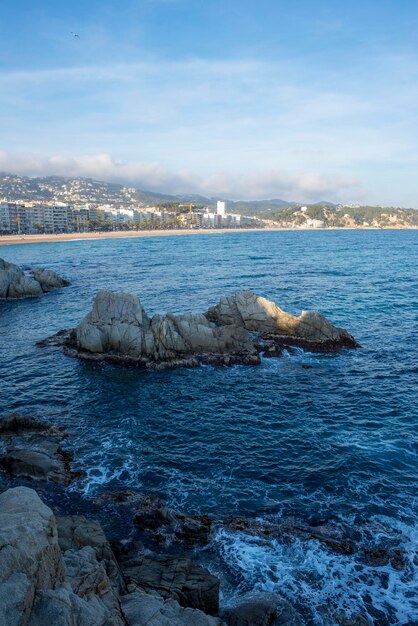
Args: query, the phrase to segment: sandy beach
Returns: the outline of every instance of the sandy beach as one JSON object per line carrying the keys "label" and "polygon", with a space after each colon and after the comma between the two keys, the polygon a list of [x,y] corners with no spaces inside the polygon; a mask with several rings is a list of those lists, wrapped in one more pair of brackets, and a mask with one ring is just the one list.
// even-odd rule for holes
{"label": "sandy beach", "polygon": [[[301,231],[312,232],[326,230],[382,230],[376,227],[340,228],[336,227],[320,228],[301,228],[268,227],[266,228],[230,229],[226,228],[222,229],[189,229],[167,230],[141,231],[124,231],[71,233],[47,234],[0,235],[0,245],[59,242],[83,240],[106,239],[136,237],[155,237],[164,236],[212,234],[237,233],[283,231],[292,231],[296,232]],[[401,227],[395,227],[383,230],[417,230],[413,227],[405,228]]]}
{"label": "sandy beach", "polygon": [[36,234],[8,235],[0,236],[0,245],[56,242],[81,240],[104,239],[135,237],[146,237],[165,236],[186,235],[209,234],[219,234],[231,232],[237,233],[261,231],[272,230],[285,230],[280,228],[274,229],[255,229],[189,229],[167,230],[143,231],[127,231],[95,232],[71,233],[49,234]]}

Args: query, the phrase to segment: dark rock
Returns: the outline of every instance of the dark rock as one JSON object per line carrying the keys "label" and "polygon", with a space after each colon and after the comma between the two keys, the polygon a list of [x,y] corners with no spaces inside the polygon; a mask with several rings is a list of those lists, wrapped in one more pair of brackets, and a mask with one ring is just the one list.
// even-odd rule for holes
{"label": "dark rock", "polygon": [[[135,514],[133,520],[134,523],[141,531],[152,535],[153,539],[158,542],[168,544],[172,542],[182,543],[190,547],[207,543],[209,540],[212,528],[212,522],[208,515],[202,515],[188,516],[170,509],[162,499],[155,495],[135,494],[126,495],[127,501],[135,502]],[[123,502],[124,495],[122,493],[121,497]]]}
{"label": "dark rock", "polygon": [[350,617],[346,617],[341,615],[337,615],[335,619],[335,623],[341,626],[368,626],[370,623],[368,619],[364,616],[360,614],[355,614]]}
{"label": "dark rock", "polygon": [[233,531],[240,531],[250,535],[267,539],[278,538],[283,539],[287,537],[291,538],[296,536],[308,540],[317,540],[324,544],[330,549],[336,553],[348,555],[353,554],[355,550],[352,540],[346,536],[344,530],[336,526],[329,524],[320,524],[310,525],[292,517],[286,518],[278,518],[261,520],[238,517],[230,517],[218,522],[222,525]]}
{"label": "dark rock", "polygon": [[280,598],[277,605],[276,612],[276,618],[274,624],[276,626],[304,626],[305,621],[301,619],[300,615],[292,605],[284,599]]}
{"label": "dark rock", "polygon": [[403,551],[398,549],[394,549],[387,547],[377,547],[363,549],[363,557],[365,562],[369,565],[377,567],[387,565],[390,563],[394,569],[401,570],[405,568],[405,555]]}
{"label": "dark rock", "polygon": [[157,496],[153,495],[138,494],[137,506],[133,521],[135,525],[142,530],[153,530],[173,523],[175,519],[173,514],[162,499]]}
{"label": "dark rock", "polygon": [[283,349],[281,346],[274,346],[263,352],[263,356],[266,358],[276,358],[282,355]]}
{"label": "dark rock", "polygon": [[271,626],[275,623],[276,613],[276,607],[278,603],[278,596],[268,593],[259,593],[257,594],[250,594],[241,598],[238,598],[233,606],[224,609],[220,612],[220,616],[228,626]]}
{"label": "dark rock", "polygon": [[63,460],[59,458],[59,452],[57,447],[56,456],[51,456],[47,453],[37,451],[33,450],[9,449],[8,453],[0,456],[0,467],[13,476],[51,481],[63,484],[69,484],[73,478],[67,474]]}
{"label": "dark rock", "polygon": [[120,566],[129,592],[136,591],[147,593],[156,592],[165,599],[172,598],[179,602],[181,606],[199,609],[212,615],[217,613],[219,608],[219,579],[211,574],[205,569],[193,563],[190,559],[171,556],[153,555],[139,555],[135,557],[131,555],[120,560]]}
{"label": "dark rock", "polygon": [[6,445],[6,451],[0,455],[0,467],[11,475],[39,480],[45,480],[63,484],[68,484],[75,478],[80,475],[80,472],[73,472],[70,467],[73,456],[71,452],[62,449],[61,441],[67,435],[62,429],[31,417],[19,414],[13,414],[0,417],[0,436]]}
{"label": "dark rock", "polygon": [[208,515],[204,515],[188,516],[177,514],[176,513],[175,536],[178,541],[187,545],[192,546],[200,544],[205,544],[209,541],[212,528],[212,522]]}
{"label": "dark rock", "polygon": [[18,434],[25,432],[34,432],[39,431],[45,434],[53,435],[58,438],[62,438],[66,436],[64,430],[58,427],[50,425],[48,422],[18,413],[14,413],[0,416],[0,436],[8,436]]}

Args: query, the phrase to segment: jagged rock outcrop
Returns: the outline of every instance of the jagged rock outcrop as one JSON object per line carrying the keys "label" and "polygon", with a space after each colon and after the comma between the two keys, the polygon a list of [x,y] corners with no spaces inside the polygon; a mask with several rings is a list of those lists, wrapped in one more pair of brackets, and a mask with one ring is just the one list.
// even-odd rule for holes
{"label": "jagged rock outcrop", "polygon": [[216,614],[219,609],[219,579],[211,574],[204,568],[197,565],[187,558],[168,555],[161,555],[137,553],[133,552],[119,557],[122,572],[127,584],[127,590],[131,592],[138,591],[146,593],[157,593],[165,599],[171,598],[177,601],[181,606],[198,609],[209,614]]}
{"label": "jagged rock outcrop", "polygon": [[304,311],[298,316],[294,316],[285,312],[273,302],[261,297],[250,291],[245,291],[229,297],[223,296],[217,305],[209,309],[205,315],[210,320],[226,326],[241,327],[264,336],[274,335],[285,337],[289,340],[297,340],[311,342],[318,345],[323,344],[352,347],[357,345],[355,340],[345,329],[336,327],[329,322],[324,316],[316,312]]}
{"label": "jagged rock outcrop", "polygon": [[228,326],[219,326],[211,322],[203,315],[155,315],[150,319],[144,310],[138,298],[130,294],[101,291],[95,297],[92,311],[85,317],[75,330],[72,349],[67,349],[68,353],[87,359],[102,359],[157,368],[180,366],[196,366],[207,357],[215,357],[221,362],[232,360],[258,362],[258,356],[246,330],[242,327]]}
{"label": "jagged rock outcrop", "polygon": [[78,550],[88,547],[94,550],[97,559],[103,566],[114,590],[118,593],[124,592],[125,586],[120,569],[109,543],[99,522],[95,520],[88,519],[83,516],[57,516],[58,542],[62,552]]}
{"label": "jagged rock outcrop", "polygon": [[203,315],[155,315],[149,318],[137,297],[124,293],[115,293],[103,290],[97,293],[92,310],[74,330],[60,331],[52,337],[38,343],[39,346],[62,345],[68,355],[90,360],[100,360],[127,365],[143,366],[158,369],[178,367],[197,367],[200,363],[211,364],[260,364],[260,352],[268,356],[279,356],[283,347],[289,345],[298,345],[311,350],[331,351],[346,347],[357,347],[356,340],[345,330],[334,326],[321,314],[313,312],[304,312],[298,317],[285,313],[275,304],[250,292],[243,292],[231,297],[223,297],[218,305],[211,308]]}
{"label": "jagged rock outcrop", "polygon": [[19,266],[8,262],[0,258],[0,299],[14,299],[39,296],[54,289],[68,286],[70,283],[52,270],[44,269],[37,269],[33,270],[29,273],[25,273]]}
{"label": "jagged rock outcrop", "polygon": [[61,447],[62,441],[66,435],[64,431],[41,420],[36,420],[31,417],[16,413],[0,417],[0,440],[4,445],[4,449],[0,451],[0,468],[15,477],[20,477],[38,480],[44,480],[62,484],[68,484],[81,473],[71,471],[70,463],[72,459],[72,454]]}
{"label": "jagged rock outcrop", "polygon": [[127,577],[125,584],[111,548],[99,524],[81,517],[72,516],[58,518],[58,526],[52,511],[40,499],[36,492],[25,487],[16,487],[0,494],[0,626],[170,626],[225,626],[220,618],[208,615],[203,611],[218,612],[219,592],[219,580],[204,569],[193,564],[190,560],[173,557],[158,557],[148,552],[137,554],[138,560],[121,561],[122,570]]}

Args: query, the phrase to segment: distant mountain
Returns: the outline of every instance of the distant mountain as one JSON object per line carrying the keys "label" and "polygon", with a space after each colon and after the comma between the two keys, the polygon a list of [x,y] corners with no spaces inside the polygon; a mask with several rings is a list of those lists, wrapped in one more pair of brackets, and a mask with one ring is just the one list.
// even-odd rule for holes
{"label": "distant mountain", "polygon": [[33,178],[6,173],[0,173],[0,197],[12,201],[59,201],[78,205],[87,204],[110,204],[116,206],[147,205],[167,201],[177,201],[174,196],[146,191],[113,183],[109,183],[88,178],[67,178],[58,176],[40,177]]}
{"label": "distant mountain", "polygon": [[[4,198],[10,201],[32,201],[36,202],[51,201],[70,203],[75,205],[94,204],[109,204],[115,206],[143,206],[169,202],[199,204],[214,207],[218,198],[213,197],[209,198],[198,194],[185,194],[171,195],[143,190],[114,183],[110,183],[82,177],[68,178],[59,176],[35,177],[20,176],[8,173],[0,173],[0,199]],[[259,214],[266,211],[271,211],[292,206],[296,204],[277,199],[256,201],[227,201],[228,211],[244,214]]]}

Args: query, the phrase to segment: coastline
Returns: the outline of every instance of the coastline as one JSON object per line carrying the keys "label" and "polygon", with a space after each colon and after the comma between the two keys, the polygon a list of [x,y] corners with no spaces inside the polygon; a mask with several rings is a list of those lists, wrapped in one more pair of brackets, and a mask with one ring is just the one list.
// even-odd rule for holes
{"label": "coastline", "polygon": [[46,234],[0,235],[0,245],[61,242],[71,241],[86,240],[140,237],[151,237],[185,235],[236,233],[261,232],[284,231],[298,232],[301,231],[316,232],[316,231],[353,230],[417,230],[413,227],[403,228],[387,228],[383,229],[377,228],[349,228],[345,227],[337,228],[296,228],[274,227],[268,227],[266,228],[251,228],[197,229],[190,229],[143,231],[107,231],[72,233]]}

